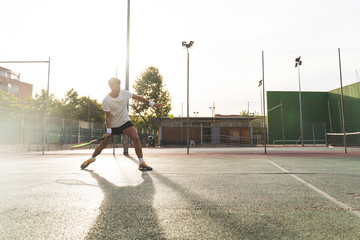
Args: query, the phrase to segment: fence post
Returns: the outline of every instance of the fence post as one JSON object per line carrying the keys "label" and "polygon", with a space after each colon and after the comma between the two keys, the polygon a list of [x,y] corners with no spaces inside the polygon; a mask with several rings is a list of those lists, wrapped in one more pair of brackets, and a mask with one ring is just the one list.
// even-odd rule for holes
{"label": "fence post", "polygon": [[330,128],[330,132],[333,132],[332,125],[331,113],[330,108],[330,104],[328,99],[327,104],[328,102],[328,108],[329,118]]}
{"label": "fence post", "polygon": [[64,142],[65,144],[64,138],[65,140],[65,133],[64,135],[65,129],[65,120],[63,117],[62,122],[62,131],[61,136],[62,134],[61,145],[61,149],[62,149]]}
{"label": "fence post", "polygon": [[283,107],[282,100],[280,104],[281,106],[281,118],[282,132],[283,144],[285,147],[285,140],[284,131],[284,127],[283,112]]}
{"label": "fence post", "polygon": [[316,145],[315,134],[314,127],[314,123],[312,123],[312,131],[313,137],[313,141],[314,147]]}
{"label": "fence post", "polygon": [[325,142],[327,147],[328,147],[327,134],[326,128],[326,124],[324,122],[323,124],[325,136]]}

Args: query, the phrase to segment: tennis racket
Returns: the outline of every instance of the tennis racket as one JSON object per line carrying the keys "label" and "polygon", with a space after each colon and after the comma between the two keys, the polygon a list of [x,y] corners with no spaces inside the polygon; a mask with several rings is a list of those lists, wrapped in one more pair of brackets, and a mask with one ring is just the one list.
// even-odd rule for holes
{"label": "tennis racket", "polygon": [[89,145],[95,142],[100,141],[104,139],[104,137],[101,138],[92,140],[88,142],[84,143],[78,143],[72,146],[71,149],[78,148]]}

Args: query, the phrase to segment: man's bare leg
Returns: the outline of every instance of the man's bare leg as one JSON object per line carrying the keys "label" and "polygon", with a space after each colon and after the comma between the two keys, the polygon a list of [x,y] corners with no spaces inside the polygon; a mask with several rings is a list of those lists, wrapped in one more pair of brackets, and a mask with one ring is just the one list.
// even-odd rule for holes
{"label": "man's bare leg", "polygon": [[95,161],[95,157],[99,155],[102,151],[108,144],[110,140],[111,137],[105,137],[95,149],[92,155],[92,157],[87,160],[81,165],[81,169],[82,169],[86,168],[89,164]]}
{"label": "man's bare leg", "polygon": [[92,155],[93,159],[94,158],[100,154],[105,147],[106,149],[106,147],[108,144],[111,138],[110,136],[109,138],[105,138],[101,141],[99,145],[97,145]]}
{"label": "man's bare leg", "polygon": [[138,134],[134,126],[127,128],[123,131],[130,139],[131,139],[134,144],[136,154],[138,157],[139,158],[143,158],[142,148],[140,140],[138,136]]}
{"label": "man's bare leg", "polygon": [[148,171],[153,169],[144,162],[143,158],[143,155],[141,143],[136,130],[134,126],[133,126],[124,130],[123,132],[133,141],[135,149],[136,155],[138,156],[139,160],[139,170],[144,171]]}

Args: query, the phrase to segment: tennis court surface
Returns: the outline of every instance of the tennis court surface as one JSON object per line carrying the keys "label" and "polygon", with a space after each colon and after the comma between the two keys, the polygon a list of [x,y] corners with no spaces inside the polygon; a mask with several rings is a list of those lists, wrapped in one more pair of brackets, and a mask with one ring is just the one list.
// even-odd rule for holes
{"label": "tennis court surface", "polygon": [[63,151],[40,153],[14,154],[1,154],[0,165],[1,196],[0,201],[0,239],[360,239],[360,149],[349,149],[347,155],[342,148],[302,147],[270,147],[266,156],[262,148],[198,148],[190,149],[190,154],[186,155],[186,149],[144,149],[145,160],[155,169],[150,172],[141,172],[137,170],[137,160],[134,149],[130,149],[130,157],[122,156],[122,149],[116,149],[115,158],[111,149],[107,149],[85,170],[80,170],[80,164],[91,155],[92,150]]}

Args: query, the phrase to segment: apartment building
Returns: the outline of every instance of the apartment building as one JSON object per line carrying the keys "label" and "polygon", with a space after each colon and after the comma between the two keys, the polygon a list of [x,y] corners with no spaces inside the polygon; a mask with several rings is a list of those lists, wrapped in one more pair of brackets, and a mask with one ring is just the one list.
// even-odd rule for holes
{"label": "apartment building", "polygon": [[19,96],[20,100],[24,100],[32,96],[33,89],[33,85],[31,84],[20,81],[20,75],[14,72],[13,72],[9,69],[0,66],[0,89],[6,92],[11,93],[14,97],[18,98]]}

